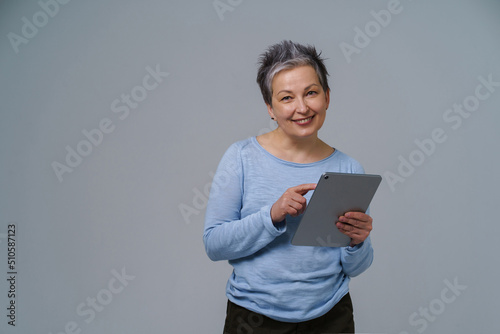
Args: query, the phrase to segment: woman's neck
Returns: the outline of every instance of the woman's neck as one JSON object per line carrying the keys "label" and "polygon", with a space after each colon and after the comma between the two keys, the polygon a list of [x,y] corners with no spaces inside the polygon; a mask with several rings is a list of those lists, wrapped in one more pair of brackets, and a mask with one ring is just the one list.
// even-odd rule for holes
{"label": "woman's neck", "polygon": [[280,129],[278,128],[257,138],[262,147],[275,156],[283,160],[299,163],[312,163],[324,159],[333,153],[334,149],[318,138],[317,133],[311,136],[303,138],[293,138],[282,133]]}

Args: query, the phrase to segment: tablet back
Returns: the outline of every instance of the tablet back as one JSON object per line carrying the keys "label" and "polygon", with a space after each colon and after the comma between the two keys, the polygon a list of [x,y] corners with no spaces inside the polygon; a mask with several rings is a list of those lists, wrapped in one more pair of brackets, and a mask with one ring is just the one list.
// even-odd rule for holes
{"label": "tablet back", "polygon": [[339,231],[335,224],[340,216],[349,211],[355,211],[366,212],[371,201],[382,179],[380,175],[337,173],[328,172],[322,175],[303,215],[292,241],[292,245],[303,246],[316,246],[339,247],[349,246],[350,238]]}

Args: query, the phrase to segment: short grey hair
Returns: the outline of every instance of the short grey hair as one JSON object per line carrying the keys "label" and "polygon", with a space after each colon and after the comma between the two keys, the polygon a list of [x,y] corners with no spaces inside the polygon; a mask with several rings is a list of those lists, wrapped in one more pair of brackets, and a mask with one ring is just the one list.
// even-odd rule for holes
{"label": "short grey hair", "polygon": [[312,67],[316,72],[321,85],[325,92],[329,91],[328,78],[328,73],[324,61],[321,57],[321,53],[317,52],[314,46],[308,45],[304,45],[285,40],[270,46],[265,52],[260,55],[258,64],[260,65],[258,72],[257,79],[265,104],[272,105],[272,81],[277,74],[281,71],[290,69],[301,66],[308,65]]}

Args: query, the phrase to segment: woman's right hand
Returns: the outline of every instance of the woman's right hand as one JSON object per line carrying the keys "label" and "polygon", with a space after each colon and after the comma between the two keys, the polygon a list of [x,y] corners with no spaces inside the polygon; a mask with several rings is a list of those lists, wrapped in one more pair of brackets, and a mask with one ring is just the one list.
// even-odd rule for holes
{"label": "woman's right hand", "polygon": [[315,189],[317,184],[315,183],[310,183],[308,184],[303,184],[287,189],[279,199],[275,202],[271,208],[271,217],[274,224],[276,224],[283,221],[287,214],[291,216],[297,216],[303,213],[306,207],[307,201],[303,196],[308,192]]}

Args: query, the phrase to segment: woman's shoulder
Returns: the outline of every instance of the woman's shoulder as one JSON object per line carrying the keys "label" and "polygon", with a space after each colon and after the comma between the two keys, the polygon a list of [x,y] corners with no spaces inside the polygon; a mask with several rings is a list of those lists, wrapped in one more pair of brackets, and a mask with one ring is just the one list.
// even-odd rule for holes
{"label": "woman's shoulder", "polygon": [[361,163],[357,160],[351,156],[335,148],[334,154],[332,156],[335,164],[339,164],[340,165],[343,172],[358,173],[365,173],[364,169]]}
{"label": "woman's shoulder", "polygon": [[241,158],[242,156],[253,155],[258,154],[258,150],[254,143],[255,137],[248,137],[250,138],[243,139],[232,143],[226,150],[223,156],[230,158]]}
{"label": "woman's shoulder", "polygon": [[243,139],[232,143],[227,150],[230,151],[235,151],[240,152],[248,149],[252,147],[253,145],[253,141],[255,137],[248,137],[250,138]]}

